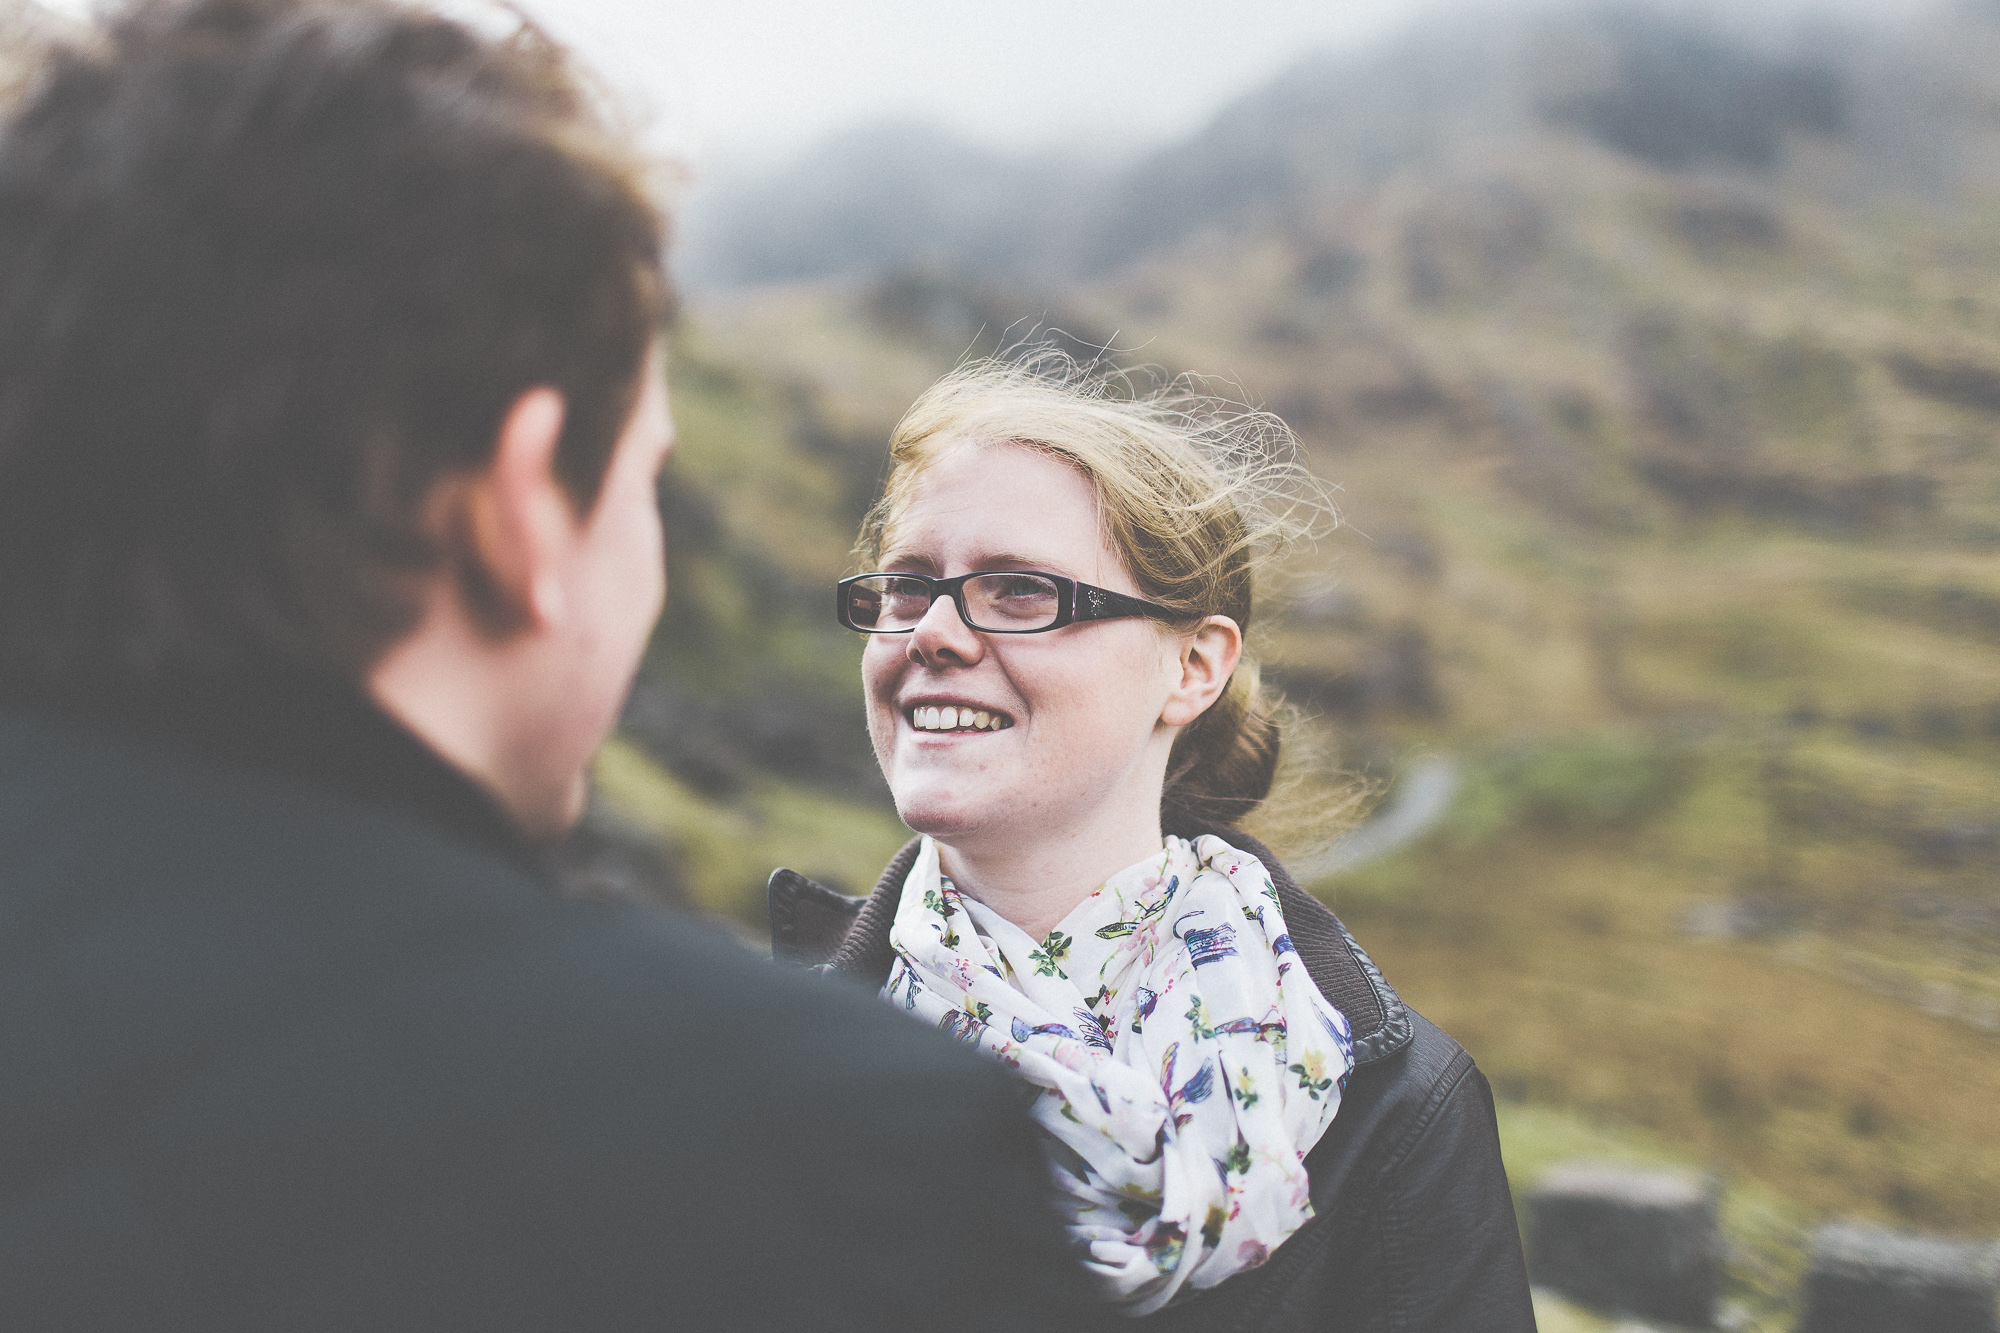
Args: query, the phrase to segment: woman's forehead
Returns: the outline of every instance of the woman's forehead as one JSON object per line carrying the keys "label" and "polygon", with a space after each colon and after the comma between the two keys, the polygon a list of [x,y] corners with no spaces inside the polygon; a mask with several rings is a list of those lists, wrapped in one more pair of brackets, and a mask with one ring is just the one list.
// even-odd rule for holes
{"label": "woman's forehead", "polygon": [[950,559],[1044,552],[1042,560],[1096,566],[1107,552],[1097,493],[1090,479],[1072,464],[1045,450],[1013,442],[966,440],[947,443],[919,467],[885,526],[884,554]]}
{"label": "woman's forehead", "polygon": [[973,440],[949,443],[913,467],[890,523],[899,530],[914,533],[934,528],[956,532],[973,526],[1038,525],[1065,531],[1095,524],[1099,502],[1093,484],[1079,469],[1045,450],[1014,442]]}

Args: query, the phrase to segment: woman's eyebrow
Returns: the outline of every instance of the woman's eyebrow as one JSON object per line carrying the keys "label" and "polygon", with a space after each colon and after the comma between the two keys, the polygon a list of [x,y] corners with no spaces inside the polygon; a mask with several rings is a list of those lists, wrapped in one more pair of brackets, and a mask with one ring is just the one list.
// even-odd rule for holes
{"label": "woman's eyebrow", "polygon": [[895,571],[919,573],[937,574],[941,568],[938,562],[930,557],[913,553],[899,552],[891,550],[881,557],[880,568],[885,571]]}
{"label": "woman's eyebrow", "polygon": [[1013,553],[1002,552],[981,556],[979,568],[989,570],[1018,569],[1039,571],[1059,572],[1058,564],[1047,560]]}
{"label": "woman's eyebrow", "polygon": [[[981,554],[971,565],[972,571],[1024,570],[1059,573],[1063,570],[1058,562],[1009,552]],[[881,568],[886,571],[921,572],[936,575],[943,569],[942,564],[932,557],[923,554],[898,552],[892,550],[881,557]]]}

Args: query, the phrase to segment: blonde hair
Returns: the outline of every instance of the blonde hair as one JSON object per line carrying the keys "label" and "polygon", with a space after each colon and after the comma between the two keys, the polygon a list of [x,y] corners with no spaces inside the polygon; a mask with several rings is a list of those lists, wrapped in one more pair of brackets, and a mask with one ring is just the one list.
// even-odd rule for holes
{"label": "blonde hair", "polygon": [[[1257,565],[1332,520],[1332,508],[1323,489],[1298,461],[1296,439],[1280,419],[1202,393],[1186,378],[1146,388],[1142,372],[1114,372],[1082,367],[1060,350],[1043,346],[1004,359],[986,359],[963,364],[920,396],[893,431],[890,442],[891,469],[883,493],[864,519],[855,555],[869,568],[877,564],[923,471],[950,448],[967,441],[1008,442],[1039,450],[1072,466],[1090,480],[1098,498],[1104,532],[1144,597],[1183,614],[1189,625],[1213,614],[1230,617],[1247,636],[1253,622]],[[1259,668],[1247,649],[1224,693],[1175,740],[1162,799],[1163,813],[1233,826],[1270,793],[1280,751],[1282,702],[1261,686]]]}

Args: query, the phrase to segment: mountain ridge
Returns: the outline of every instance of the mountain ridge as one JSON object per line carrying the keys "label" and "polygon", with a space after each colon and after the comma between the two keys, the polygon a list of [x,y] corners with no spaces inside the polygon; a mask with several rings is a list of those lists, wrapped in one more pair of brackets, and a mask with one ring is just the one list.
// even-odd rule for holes
{"label": "mountain ridge", "polygon": [[[1106,274],[1132,256],[1246,214],[1312,207],[1315,195],[1366,193],[1409,167],[1468,171],[1482,145],[1566,131],[1668,171],[1712,168],[1760,179],[1818,172],[1817,192],[1858,201],[1923,194],[1943,198],[2000,184],[2000,145],[1992,108],[2000,105],[2000,9],[1970,2],[1900,25],[1826,21],[1755,33],[1631,3],[1420,20],[1365,51],[1307,57],[1225,107],[1195,134],[1117,169],[995,153],[910,121],[884,122],[839,134],[783,170],[693,207],[683,265],[697,289],[837,276],[924,263],[1041,286]],[[1848,151],[1834,163],[1801,139],[1844,140]]]}

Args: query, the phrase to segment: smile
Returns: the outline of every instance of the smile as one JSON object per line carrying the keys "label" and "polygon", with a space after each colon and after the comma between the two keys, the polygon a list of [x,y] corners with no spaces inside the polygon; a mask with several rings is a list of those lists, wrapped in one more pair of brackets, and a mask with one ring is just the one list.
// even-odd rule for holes
{"label": "smile", "polygon": [[996,731],[1012,727],[1013,719],[996,711],[965,706],[920,705],[908,710],[906,715],[914,729],[931,732],[967,732]]}

